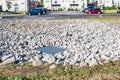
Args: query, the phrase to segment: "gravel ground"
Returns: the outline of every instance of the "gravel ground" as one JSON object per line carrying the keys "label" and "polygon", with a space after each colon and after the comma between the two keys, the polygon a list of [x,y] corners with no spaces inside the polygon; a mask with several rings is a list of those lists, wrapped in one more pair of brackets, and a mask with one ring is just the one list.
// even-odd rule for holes
{"label": "gravel ground", "polygon": [[[13,22],[12,20],[1,20],[0,23],[0,65],[4,65],[5,64],[14,62],[17,64],[23,65],[21,64],[26,61],[30,63],[34,66],[38,66],[45,63],[55,64],[59,64],[68,65],[66,64],[74,65],[79,67],[88,66],[86,65],[91,66],[99,64],[103,64],[107,62],[112,61],[120,60],[120,23],[118,22],[113,22],[115,23],[109,22],[92,21],[88,20],[71,19],[68,19],[64,20],[17,20]],[[65,48],[67,48],[67,50],[63,52],[61,52],[54,54],[49,54],[36,50],[35,49],[35,48],[48,46],[50,45]],[[53,68],[56,66],[54,65],[53,65],[49,68]]]}

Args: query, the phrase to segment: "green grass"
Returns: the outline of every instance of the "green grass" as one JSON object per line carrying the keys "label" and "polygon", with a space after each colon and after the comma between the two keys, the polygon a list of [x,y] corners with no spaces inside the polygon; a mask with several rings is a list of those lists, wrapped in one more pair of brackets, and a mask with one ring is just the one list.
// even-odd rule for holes
{"label": "green grass", "polygon": [[117,13],[117,10],[102,10],[102,12],[106,14],[111,13]]}
{"label": "green grass", "polygon": [[9,16],[7,17],[11,16],[15,17],[13,16],[19,16],[17,17],[21,16],[25,16],[27,14],[0,14],[0,17],[4,17]]}
{"label": "green grass", "polygon": [[[111,16],[111,14],[107,13],[108,14],[103,14],[95,16],[90,16],[78,18],[74,18],[79,20],[81,19],[88,20],[98,21],[107,22],[105,21],[110,22],[119,22],[120,20],[120,16]],[[59,18],[61,19],[57,19],[60,20],[67,20],[67,18]],[[72,20],[73,18],[69,19]]]}
{"label": "green grass", "polygon": [[87,67],[89,66],[82,68],[78,68],[74,66],[69,66],[71,65],[65,66],[67,67],[60,65],[56,65],[58,66],[54,69],[49,69],[49,66],[51,65],[44,65],[36,67],[32,67],[32,66],[25,65],[20,68],[17,68],[17,66],[13,64],[7,65],[7,68],[0,68],[0,80],[107,80],[111,79],[112,80],[116,80],[120,79],[120,61],[115,61],[117,62],[110,62],[106,64],[102,65],[96,65],[92,67]]}

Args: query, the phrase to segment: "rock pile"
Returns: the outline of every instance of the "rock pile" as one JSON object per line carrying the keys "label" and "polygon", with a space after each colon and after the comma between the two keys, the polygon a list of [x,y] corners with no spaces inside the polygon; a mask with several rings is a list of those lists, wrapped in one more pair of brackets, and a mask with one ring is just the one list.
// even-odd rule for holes
{"label": "rock pile", "polygon": [[[1,20],[0,23],[0,65],[3,65],[9,63],[14,62],[18,64],[22,64],[23,62],[27,61],[31,63],[35,66],[38,66],[44,63],[56,64],[60,64],[67,65],[67,64],[74,65],[80,67],[86,66],[87,65],[92,66],[98,64],[102,64],[107,62],[111,60],[113,61],[120,60],[120,23],[114,22],[116,23],[108,22],[91,21],[87,20],[72,20],[67,19],[69,20],[51,20],[47,21],[43,20],[39,21],[21,20],[13,21],[15,22],[8,20],[9,21]],[[47,45],[58,46],[63,48],[67,48],[67,51],[57,53],[53,54],[49,54],[39,51],[38,51],[34,49],[40,47],[49,46]]]}

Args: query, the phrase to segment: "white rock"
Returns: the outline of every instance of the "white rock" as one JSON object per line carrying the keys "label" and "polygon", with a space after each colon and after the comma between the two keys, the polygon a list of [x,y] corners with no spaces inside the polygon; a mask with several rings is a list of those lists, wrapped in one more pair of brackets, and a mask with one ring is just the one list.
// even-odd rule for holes
{"label": "white rock", "polygon": [[53,69],[57,67],[55,66],[57,65],[53,64],[49,67],[49,69]]}
{"label": "white rock", "polygon": [[4,61],[9,58],[13,56],[13,54],[7,54],[9,55],[4,55],[1,57],[1,61]]}
{"label": "white rock", "polygon": [[4,65],[10,63],[14,63],[15,61],[15,57],[13,56],[7,59],[1,63],[0,64],[0,65]]}
{"label": "white rock", "polygon": [[32,63],[33,66],[40,66],[44,63],[40,60],[34,60]]}
{"label": "white rock", "polygon": [[88,64],[89,66],[93,66],[98,64],[98,61],[97,63],[96,58],[95,60],[94,58],[90,60]]}
{"label": "white rock", "polygon": [[79,67],[84,67],[88,66],[86,62],[81,62]]}
{"label": "white rock", "polygon": [[44,54],[42,60],[44,62],[50,63],[50,64],[55,62],[55,57],[53,57],[53,55],[48,54]]}
{"label": "white rock", "polygon": [[66,57],[62,55],[64,54],[60,53],[56,53],[55,55],[54,53],[54,57],[61,59],[64,59]]}

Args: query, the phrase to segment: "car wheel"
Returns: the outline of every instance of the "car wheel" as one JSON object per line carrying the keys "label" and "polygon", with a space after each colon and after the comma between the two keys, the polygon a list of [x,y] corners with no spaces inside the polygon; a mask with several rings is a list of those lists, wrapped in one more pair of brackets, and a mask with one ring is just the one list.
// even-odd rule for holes
{"label": "car wheel", "polygon": [[87,13],[90,14],[91,14],[91,12]]}
{"label": "car wheel", "polygon": [[28,13],[29,17],[31,14],[32,13]]}
{"label": "car wheel", "polygon": [[44,13],[41,12],[39,13],[38,14],[38,15],[42,15]]}
{"label": "car wheel", "polygon": [[42,15],[44,13],[42,12],[39,14]]}
{"label": "car wheel", "polygon": [[101,12],[98,12],[98,14],[101,14]]}
{"label": "car wheel", "polygon": [[47,13],[47,11],[43,11],[46,13]]}

